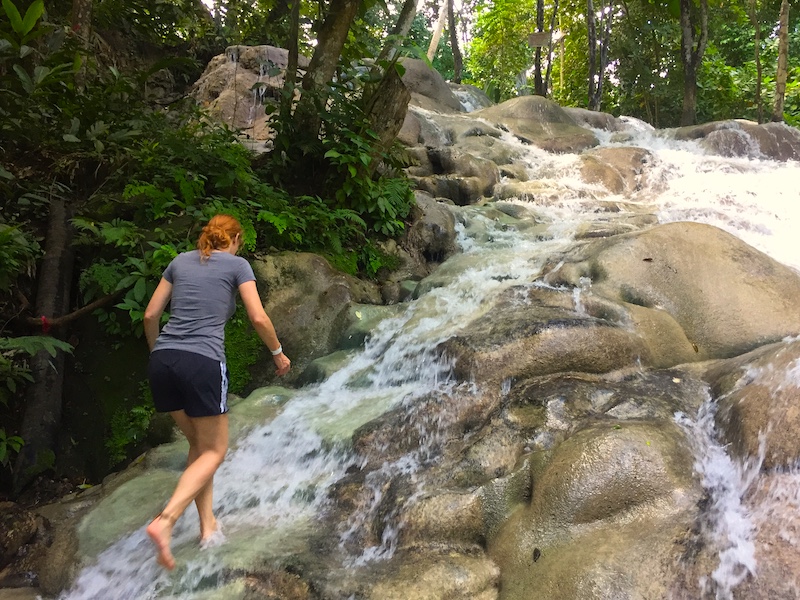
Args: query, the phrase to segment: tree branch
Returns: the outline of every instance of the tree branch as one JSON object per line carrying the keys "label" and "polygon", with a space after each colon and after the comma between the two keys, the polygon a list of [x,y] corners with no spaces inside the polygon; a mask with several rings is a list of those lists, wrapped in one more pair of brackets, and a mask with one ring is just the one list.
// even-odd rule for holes
{"label": "tree branch", "polygon": [[[53,319],[48,319],[47,322],[50,327],[60,327],[68,324],[81,317],[107,305],[122,296],[124,290],[119,290],[115,292],[98,299],[85,306],[70,313]],[[26,323],[34,327],[38,327],[42,326],[42,316],[38,317],[29,317],[25,319]]]}

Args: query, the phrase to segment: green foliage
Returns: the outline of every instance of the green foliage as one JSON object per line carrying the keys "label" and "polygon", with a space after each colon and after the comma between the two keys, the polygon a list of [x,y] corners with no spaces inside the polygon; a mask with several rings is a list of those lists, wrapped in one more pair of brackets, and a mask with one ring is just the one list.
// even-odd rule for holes
{"label": "green foliage", "polygon": [[0,464],[5,468],[9,468],[11,463],[12,456],[18,453],[24,444],[24,440],[18,436],[11,435],[7,435],[5,429],[0,427]]}
{"label": "green foliage", "polygon": [[41,253],[41,249],[37,241],[24,233],[19,225],[12,226],[0,222],[0,292],[8,292],[19,274],[31,275],[35,265],[35,261]]}
{"label": "green foliage", "polygon": [[516,78],[533,64],[534,51],[527,43],[527,35],[534,30],[535,18],[535,3],[531,0],[498,0],[481,3],[478,7],[478,14],[466,61],[472,80],[467,82],[482,88],[497,102],[517,95]]}
{"label": "green foliage", "polygon": [[229,380],[229,392],[239,394],[245,389],[251,378],[250,369],[263,355],[264,344],[250,324],[244,306],[238,305],[233,317],[227,322],[225,330],[225,351]]}
{"label": "green foliage", "polygon": [[0,404],[7,405],[8,401],[6,396],[6,392],[16,393],[19,384],[33,381],[24,358],[36,355],[39,351],[46,351],[51,357],[55,357],[58,351],[71,353],[73,348],[70,344],[49,336],[20,336],[18,337],[0,337],[0,382],[2,382],[0,389]]}
{"label": "green foliage", "polygon": [[[338,253],[343,249],[361,247],[370,235],[397,236],[404,230],[404,220],[413,204],[413,195],[406,179],[396,174],[403,165],[398,155],[390,150],[384,150],[364,110],[385,69],[400,68],[391,62],[374,69],[355,62],[344,69],[324,92],[325,101],[315,99],[316,104],[325,108],[318,111],[324,133],[321,140],[304,138],[295,115],[273,114],[271,124],[275,130],[273,158],[263,171],[279,188],[302,191],[297,196],[303,207],[321,216],[329,211],[322,228],[314,227],[326,243],[309,249]],[[303,172],[297,172],[296,164],[305,164]]]}
{"label": "green foliage", "polygon": [[143,442],[149,429],[152,418],[155,412],[148,383],[145,381],[140,384],[141,402],[129,409],[121,408],[112,416],[110,423],[110,432],[105,442],[105,446],[109,454],[109,461],[111,466],[115,466],[127,459],[130,450]]}

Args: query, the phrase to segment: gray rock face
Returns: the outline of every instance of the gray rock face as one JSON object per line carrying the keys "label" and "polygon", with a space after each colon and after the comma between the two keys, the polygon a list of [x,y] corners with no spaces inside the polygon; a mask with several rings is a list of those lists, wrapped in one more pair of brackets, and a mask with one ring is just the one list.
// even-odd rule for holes
{"label": "gray rock face", "polygon": [[[333,269],[327,261],[316,255],[305,253],[285,253],[256,261],[253,265],[259,289],[265,300],[265,309],[276,325],[277,332],[287,354],[294,362],[293,376],[299,376],[310,361],[328,354],[337,349],[337,343],[347,323],[344,317],[346,308],[350,303],[381,304],[382,300],[377,285],[358,280]],[[259,384],[264,385],[271,377]]]}
{"label": "gray rock face", "polygon": [[[225,54],[214,57],[209,63],[200,79],[194,84],[191,94],[214,118],[235,128],[243,129],[253,140],[267,140],[271,135],[267,123],[268,119],[263,106],[265,99],[278,100],[283,84],[283,72],[288,62],[288,50],[265,45],[261,46],[234,46],[227,48]],[[300,56],[297,63],[300,68],[308,67],[308,57]],[[257,90],[252,89],[255,84],[261,87]],[[271,73],[276,68],[279,74]]]}
{"label": "gray rock face", "polygon": [[800,381],[792,377],[800,361],[800,341],[794,339],[765,347],[739,357],[725,361],[711,368],[705,376],[712,382],[714,393],[721,398],[717,419],[725,438],[742,459],[753,459],[763,455],[763,468],[768,470],[792,467],[800,455],[800,438],[797,433],[800,427]]}
{"label": "gray rock face", "polygon": [[412,103],[425,109],[443,112],[462,112],[462,107],[460,102],[438,71],[431,69],[424,61],[417,59],[405,58],[400,62],[405,69],[401,79],[411,93]]}
{"label": "gray rock face", "polygon": [[797,129],[781,123],[773,123],[759,124],[744,120],[727,120],[665,131],[665,135],[672,136],[676,139],[699,140],[702,146],[711,152],[725,156],[746,156],[754,158],[769,158],[783,161],[792,160],[800,160],[800,133]]}
{"label": "gray rock face", "polygon": [[[640,307],[647,310],[634,309],[634,319],[646,329],[653,328],[653,335],[643,335],[651,347],[672,344],[677,351],[671,365],[689,360],[688,352],[677,350],[688,343],[696,354],[695,360],[731,357],[800,332],[800,319],[795,300],[800,292],[800,281],[794,271],[719,229],[696,223],[673,223],[603,241],[578,249],[565,266],[551,273],[548,280],[578,285],[580,277],[591,277],[593,293],[616,302]],[[669,324],[671,320],[678,325],[680,331]]]}
{"label": "gray rock face", "polygon": [[598,141],[592,132],[580,126],[558,104],[539,96],[525,96],[512,99],[491,107],[475,112],[476,116],[501,125],[510,131],[523,142],[532,144],[550,152],[578,152],[597,145]]}

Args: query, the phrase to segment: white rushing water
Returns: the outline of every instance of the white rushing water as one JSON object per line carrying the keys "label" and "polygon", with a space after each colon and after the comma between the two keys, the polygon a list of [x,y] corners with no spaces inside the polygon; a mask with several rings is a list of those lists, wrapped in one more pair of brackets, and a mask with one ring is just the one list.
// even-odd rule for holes
{"label": "white rushing water", "polygon": [[[577,155],[552,155],[528,146],[521,146],[531,177],[560,190],[556,199],[535,207],[538,216],[549,218],[551,239],[504,227],[471,209],[459,209],[461,254],[451,258],[434,276],[437,282],[374,330],[363,349],[355,352],[344,367],[324,382],[295,391],[288,401],[268,396],[262,402],[283,402],[275,419],[255,427],[236,443],[215,479],[215,506],[227,538],[225,544],[202,551],[197,549],[197,520],[191,508],[175,530],[174,550],[180,566],[170,575],[157,568],[143,528],[115,543],[83,570],[73,588],[60,597],[64,600],[104,598],[111,588],[115,599],[226,597],[224,572],[301,550],[314,526],[313,518],[324,506],[327,490],[358,460],[347,443],[354,429],[396,406],[413,407],[416,401],[450,389],[450,365],[437,359],[432,349],[489,309],[487,299],[515,285],[533,285],[544,263],[567,244],[579,225],[593,215],[585,211],[587,198],[608,193],[579,181]],[[653,205],[661,222],[691,220],[719,226],[787,265],[800,270],[794,232],[800,230],[799,164],[708,156],[693,142],[666,141],[645,128],[638,128],[632,144],[650,149],[657,158],[648,187],[623,201]],[[752,484],[753,469],[735,464],[714,439],[711,402],[700,415],[680,418],[695,442],[698,474],[714,500],[715,529],[708,535],[717,536],[721,551],[736,557],[712,575],[721,588],[733,589],[740,578],[758,570],[751,545],[760,516],[748,513],[740,500]],[[426,461],[436,460],[436,428],[448,422],[445,414],[439,423],[425,422],[428,445],[368,476],[363,510],[352,516],[341,532],[342,545],[373,517],[380,500],[383,483],[400,472],[412,476]],[[402,521],[391,515],[380,544],[351,559],[354,565],[391,556]],[[789,472],[786,485],[771,495],[798,500],[799,476]],[[590,281],[572,292],[578,311]]]}

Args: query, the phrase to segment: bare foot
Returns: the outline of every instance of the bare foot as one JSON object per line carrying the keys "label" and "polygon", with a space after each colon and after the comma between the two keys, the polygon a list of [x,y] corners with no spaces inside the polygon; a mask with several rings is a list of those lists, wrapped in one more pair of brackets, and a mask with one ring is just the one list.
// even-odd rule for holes
{"label": "bare foot", "polygon": [[171,535],[173,525],[166,519],[159,515],[149,524],[146,530],[147,534],[155,545],[157,550],[157,563],[168,570],[173,570],[175,567],[175,561],[170,549]]}
{"label": "bare foot", "polygon": [[218,528],[218,523],[216,519],[212,518],[210,522],[206,523],[200,522],[200,528],[201,532],[200,541],[201,543],[207,540],[213,536],[217,532]]}
{"label": "bare foot", "polygon": [[225,543],[225,536],[222,532],[222,528],[217,520],[215,520],[213,529],[209,531],[205,529],[200,537],[200,549],[207,550],[210,548],[214,548]]}

